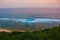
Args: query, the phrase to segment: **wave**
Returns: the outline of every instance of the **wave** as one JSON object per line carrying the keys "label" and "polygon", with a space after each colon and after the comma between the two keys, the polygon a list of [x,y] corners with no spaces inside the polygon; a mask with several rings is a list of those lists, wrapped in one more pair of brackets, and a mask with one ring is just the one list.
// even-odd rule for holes
{"label": "wave", "polygon": [[0,18],[0,20],[6,21],[10,21],[21,22],[30,22],[34,23],[41,22],[60,22],[60,20],[58,19],[54,19],[42,18],[33,19],[29,19],[25,18],[27,19],[22,19],[10,18]]}

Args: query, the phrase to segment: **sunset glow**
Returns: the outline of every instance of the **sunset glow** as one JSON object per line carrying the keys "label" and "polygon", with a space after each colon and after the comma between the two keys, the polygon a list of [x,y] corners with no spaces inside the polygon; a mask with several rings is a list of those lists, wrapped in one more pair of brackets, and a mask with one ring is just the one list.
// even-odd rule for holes
{"label": "sunset glow", "polygon": [[49,8],[50,7],[55,8],[57,8],[55,7],[60,8],[60,0],[0,0],[0,8],[15,8],[20,7],[18,8],[23,7],[48,7]]}

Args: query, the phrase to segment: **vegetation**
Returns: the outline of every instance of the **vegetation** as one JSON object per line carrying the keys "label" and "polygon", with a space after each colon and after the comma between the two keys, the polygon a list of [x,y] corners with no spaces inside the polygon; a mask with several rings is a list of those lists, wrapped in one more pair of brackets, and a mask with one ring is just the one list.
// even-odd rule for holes
{"label": "vegetation", "polygon": [[60,40],[60,24],[59,27],[54,27],[50,29],[41,30],[37,31],[29,32],[31,31],[21,32],[14,32],[10,33],[4,32],[0,32],[0,40]]}

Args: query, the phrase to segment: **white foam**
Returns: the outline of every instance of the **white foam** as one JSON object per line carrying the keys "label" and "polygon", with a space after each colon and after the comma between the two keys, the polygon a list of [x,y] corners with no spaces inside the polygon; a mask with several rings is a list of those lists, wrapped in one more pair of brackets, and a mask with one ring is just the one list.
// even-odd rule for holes
{"label": "white foam", "polygon": [[[54,19],[42,18],[31,20],[25,19],[21,19],[9,18],[0,18],[0,20],[7,21],[11,21],[9,20],[13,21],[18,22],[54,22],[52,21],[56,22],[60,22],[60,20],[58,19]],[[27,20],[28,20],[29,21],[27,21]]]}

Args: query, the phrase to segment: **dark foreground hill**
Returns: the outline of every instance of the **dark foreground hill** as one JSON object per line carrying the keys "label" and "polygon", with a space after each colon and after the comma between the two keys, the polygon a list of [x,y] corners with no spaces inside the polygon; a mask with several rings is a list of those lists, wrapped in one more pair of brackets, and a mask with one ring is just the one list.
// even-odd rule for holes
{"label": "dark foreground hill", "polygon": [[16,32],[18,31],[10,32],[0,32],[0,40],[60,40],[60,24],[58,27],[54,27],[49,29],[41,30],[37,30],[32,32],[28,31],[24,32]]}

